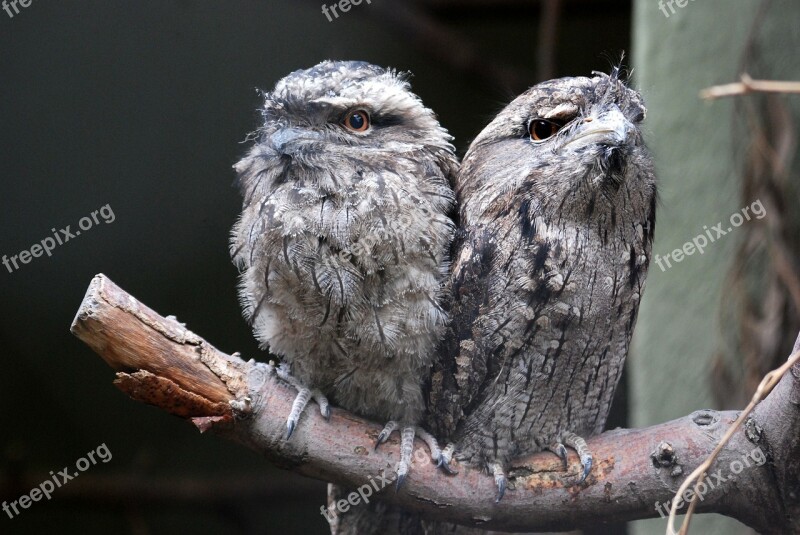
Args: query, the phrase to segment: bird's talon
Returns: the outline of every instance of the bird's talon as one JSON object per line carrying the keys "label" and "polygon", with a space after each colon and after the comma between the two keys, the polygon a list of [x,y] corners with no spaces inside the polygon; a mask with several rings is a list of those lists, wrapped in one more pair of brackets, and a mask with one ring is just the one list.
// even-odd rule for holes
{"label": "bird's talon", "polygon": [[591,470],[593,464],[593,460],[591,455],[586,458],[582,459],[581,461],[583,468],[583,472],[581,477],[577,484],[581,485],[587,478]]}
{"label": "bird's talon", "polygon": [[505,493],[507,486],[507,479],[504,471],[502,465],[498,462],[496,462],[491,465],[491,470],[498,490],[498,494],[495,503],[499,503],[503,497]]}
{"label": "bird's talon", "polygon": [[375,445],[375,451],[383,443],[387,441],[390,436],[398,426],[397,422],[393,421],[389,421],[384,427],[378,436]]}
{"label": "bird's talon", "polygon": [[441,461],[438,466],[441,467],[444,472],[450,475],[454,475],[458,474],[458,471],[453,469],[450,465],[450,463],[453,459],[455,450],[455,446],[453,443],[449,443],[441,452]]}
{"label": "bird's talon", "polygon": [[593,457],[584,439],[572,433],[568,433],[563,436],[563,442],[575,450],[578,454],[583,470],[580,478],[577,484],[580,485],[586,480],[591,470],[593,463]]}
{"label": "bird's talon", "polygon": [[437,466],[441,468],[443,471],[449,475],[457,475],[459,472],[451,467],[448,461],[442,458]]}
{"label": "bird's talon", "polygon": [[507,481],[505,477],[504,477],[498,481],[497,482],[498,494],[495,503],[499,503],[504,496],[506,489]]}
{"label": "bird's talon", "polygon": [[322,416],[329,420],[330,415],[330,406],[326,397],[317,389],[312,390],[306,387],[289,373],[288,369],[285,365],[281,365],[277,370],[278,377],[285,381],[298,390],[289,415],[287,419],[287,440],[291,437],[299,422],[300,418],[308,403],[312,399],[319,405]]}
{"label": "bird's talon", "polygon": [[563,443],[557,443],[548,447],[548,450],[557,455],[561,459],[563,466],[564,471],[568,471],[568,456],[566,448]]}

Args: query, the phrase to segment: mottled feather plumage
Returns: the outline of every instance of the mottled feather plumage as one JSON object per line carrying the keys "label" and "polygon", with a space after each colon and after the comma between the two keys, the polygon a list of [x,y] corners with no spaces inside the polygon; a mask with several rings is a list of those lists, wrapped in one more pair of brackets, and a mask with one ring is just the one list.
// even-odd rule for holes
{"label": "mottled feather plumage", "polygon": [[[458,165],[448,133],[411,90],[405,76],[362,62],[327,62],[290,74],[264,95],[263,124],[253,136],[255,144],[235,167],[244,199],[242,215],[232,231],[232,256],[242,272],[240,294],[245,315],[262,347],[283,358],[302,393],[307,387],[349,411],[374,420],[397,420],[403,427],[419,424],[426,406],[422,390],[447,318],[440,304],[448,270],[447,253],[455,226],[448,216],[455,199],[450,185]],[[345,116],[359,109],[368,113],[370,127],[364,133],[344,127]],[[289,433],[295,424],[290,416]]]}
{"label": "mottled feather plumage", "polygon": [[[638,128],[646,113],[640,96],[619,80],[616,71],[610,75],[557,79],[534,86],[507,106],[471,144],[455,182],[461,223],[453,248],[451,322],[430,382],[429,425],[443,437],[452,438],[465,461],[499,472],[514,457],[569,443],[572,433],[586,437],[602,431],[629,346],[648,267],[655,220],[656,190],[652,161]],[[564,126],[553,137],[534,143],[527,127],[536,119],[556,120]]]}

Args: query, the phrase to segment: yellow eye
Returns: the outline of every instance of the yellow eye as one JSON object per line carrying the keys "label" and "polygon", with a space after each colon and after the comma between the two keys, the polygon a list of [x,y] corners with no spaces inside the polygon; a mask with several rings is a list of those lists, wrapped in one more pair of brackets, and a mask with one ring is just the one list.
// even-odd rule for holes
{"label": "yellow eye", "polygon": [[354,111],[348,112],[344,119],[343,124],[346,128],[355,132],[366,132],[370,127],[370,117],[367,111],[361,110],[356,110]]}
{"label": "yellow eye", "polygon": [[543,141],[555,135],[561,128],[563,124],[548,120],[542,119],[535,119],[529,123],[529,132],[530,136],[533,141]]}

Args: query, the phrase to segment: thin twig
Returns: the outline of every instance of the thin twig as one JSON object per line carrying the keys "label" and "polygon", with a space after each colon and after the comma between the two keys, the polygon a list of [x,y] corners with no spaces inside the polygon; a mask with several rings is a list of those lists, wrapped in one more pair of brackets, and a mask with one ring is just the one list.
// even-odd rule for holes
{"label": "thin twig", "polygon": [[779,93],[800,94],[800,82],[788,81],[753,80],[748,74],[743,74],[740,82],[709,87],[700,92],[700,98],[707,100],[713,100],[727,97],[745,95],[753,93]]}
{"label": "thin twig", "polygon": [[704,480],[706,472],[714,462],[719,454],[737,430],[742,425],[759,402],[764,399],[785,374],[796,364],[800,361],[800,351],[797,351],[779,368],[768,373],[762,380],[748,405],[725,434],[720,442],[708,458],[691,473],[681,485],[673,498],[667,528],[667,535],[677,535],[674,526],[678,508],[677,504],[681,502],[680,498],[692,482],[697,479],[693,491],[693,495],[680,530],[680,535],[687,535],[691,519],[698,502],[698,487]]}

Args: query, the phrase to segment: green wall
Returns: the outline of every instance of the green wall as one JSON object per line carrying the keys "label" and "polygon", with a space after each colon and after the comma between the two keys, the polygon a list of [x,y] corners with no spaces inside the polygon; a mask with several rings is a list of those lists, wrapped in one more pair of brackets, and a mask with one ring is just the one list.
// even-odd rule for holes
{"label": "green wall", "polygon": [[[634,5],[633,59],[635,83],[643,91],[648,107],[648,139],[657,161],[661,197],[653,252],[663,257],[721,221],[727,231],[730,216],[755,199],[745,202],[740,195],[740,160],[735,150],[739,136],[745,135],[733,119],[734,99],[703,102],[697,96],[704,87],[737,81],[743,51],[760,2],[749,0],[691,0],[681,9],[676,3],[674,15],[665,3],[666,17],[656,0],[635,0]],[[711,358],[719,348],[726,325],[720,325],[720,304],[740,229],[736,229],[708,245],[703,255],[696,253],[662,269],[654,262],[651,266],[630,362],[632,425],[639,427],[674,419],[700,408],[714,407],[709,380]],[[764,77],[800,80],[800,62],[798,58],[800,4],[795,0],[773,1],[756,39]],[[692,521],[693,534],[739,533],[736,522],[714,515]],[[666,519],[636,522],[635,534],[665,533]],[[795,118],[800,117],[795,104]]]}

